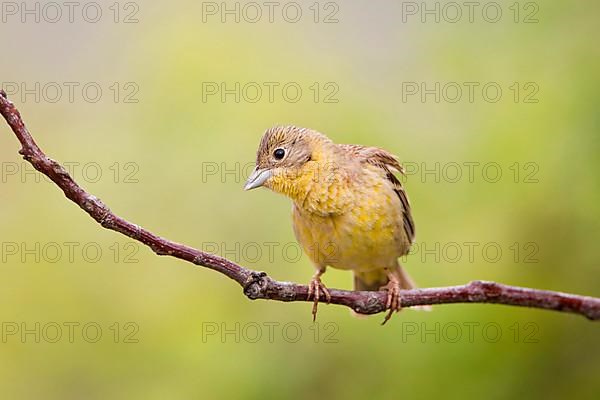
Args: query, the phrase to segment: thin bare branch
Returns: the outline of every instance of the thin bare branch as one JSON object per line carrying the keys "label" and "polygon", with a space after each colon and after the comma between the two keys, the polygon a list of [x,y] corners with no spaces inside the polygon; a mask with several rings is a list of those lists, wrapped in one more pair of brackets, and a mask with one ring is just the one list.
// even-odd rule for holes
{"label": "thin bare branch", "polygon": [[[52,180],[71,201],[75,203],[106,229],[113,230],[142,243],[150,248],[158,255],[168,255],[217,271],[232,279],[242,286],[246,296],[251,299],[267,299],[287,302],[296,301],[307,301],[308,286],[287,282],[279,282],[268,277],[266,273],[250,270],[224,258],[201,251],[163,238],[114,214],[103,202],[80,187],[59,163],[47,157],[36,143],[24,124],[19,112],[4,91],[0,91],[0,112],[20,142],[22,147],[19,153],[37,170]],[[465,285],[446,287],[408,290],[402,291],[401,298],[402,307],[456,303],[491,303],[538,308],[580,314],[592,320],[600,320],[600,298],[503,285],[498,283],[483,281],[473,281]],[[386,292],[365,292],[330,289],[331,303],[346,306],[361,314],[375,314],[385,310]]]}

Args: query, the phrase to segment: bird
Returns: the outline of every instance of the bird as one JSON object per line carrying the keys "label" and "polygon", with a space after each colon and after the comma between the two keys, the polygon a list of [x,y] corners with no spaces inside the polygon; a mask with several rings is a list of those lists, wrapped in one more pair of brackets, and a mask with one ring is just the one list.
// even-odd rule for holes
{"label": "bird", "polygon": [[397,260],[408,253],[415,238],[415,226],[408,197],[396,173],[405,174],[404,170],[396,156],[381,148],[347,144],[337,144],[319,131],[290,125],[282,125],[268,128],[261,138],[256,157],[256,166],[245,183],[244,191],[264,187],[291,198],[293,228],[296,238],[314,266],[315,271],[309,283],[307,300],[313,299],[312,316],[316,319],[318,303],[323,297],[330,303],[331,295],[321,279],[328,267],[352,271],[354,276],[354,290],[361,291],[387,290],[385,324],[393,314],[401,309],[400,290],[414,288],[415,284]]}

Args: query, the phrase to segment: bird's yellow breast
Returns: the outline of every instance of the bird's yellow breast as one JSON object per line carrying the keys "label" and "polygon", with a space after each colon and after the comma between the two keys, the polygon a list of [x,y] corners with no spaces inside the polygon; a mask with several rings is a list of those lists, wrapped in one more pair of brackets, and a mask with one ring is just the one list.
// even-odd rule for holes
{"label": "bird's yellow breast", "polygon": [[[305,251],[315,264],[322,266],[331,266],[335,268],[362,271],[393,267],[398,257],[406,253],[410,244],[403,229],[402,218],[402,205],[390,182],[385,176],[382,170],[374,166],[362,165],[347,165],[342,171],[338,171],[338,177],[326,184],[311,185],[309,194],[302,198],[294,199],[293,214],[294,231]],[[338,212],[326,212],[334,208]]]}

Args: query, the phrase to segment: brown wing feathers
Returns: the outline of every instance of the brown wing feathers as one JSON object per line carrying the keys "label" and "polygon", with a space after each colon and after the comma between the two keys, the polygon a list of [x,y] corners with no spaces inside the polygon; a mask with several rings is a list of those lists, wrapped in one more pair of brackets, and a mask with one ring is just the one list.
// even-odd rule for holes
{"label": "brown wing feathers", "polygon": [[393,183],[394,190],[400,199],[403,207],[403,217],[404,229],[411,244],[414,240],[415,236],[415,226],[412,218],[409,200],[403,187],[398,178],[394,175],[394,171],[404,174],[404,169],[395,156],[388,152],[382,149],[373,147],[367,147],[356,145],[340,145],[344,150],[361,159],[362,162],[366,162],[381,168],[385,171],[387,179]]}

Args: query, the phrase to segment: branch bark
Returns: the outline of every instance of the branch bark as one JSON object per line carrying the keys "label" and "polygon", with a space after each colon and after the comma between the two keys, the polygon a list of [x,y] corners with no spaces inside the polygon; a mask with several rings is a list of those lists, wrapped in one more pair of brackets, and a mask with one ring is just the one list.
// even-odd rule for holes
{"label": "branch bark", "polygon": [[[67,198],[79,206],[103,227],[115,231],[140,242],[147,246],[158,255],[175,257],[216,271],[236,281],[243,289],[245,295],[251,299],[267,299],[287,302],[296,301],[307,301],[308,287],[294,283],[274,281],[266,273],[250,270],[224,258],[201,251],[163,238],[114,214],[102,201],[79,186],[59,163],[47,157],[31,136],[14,104],[8,100],[6,93],[0,90],[0,111],[22,146],[19,152],[37,170],[48,177],[63,191]],[[401,307],[457,303],[492,303],[536,308],[580,314],[591,320],[600,320],[600,298],[511,286],[485,281],[473,281],[465,285],[447,287],[404,290],[401,294]],[[373,314],[385,311],[386,291],[373,292],[330,289],[331,303],[346,306],[361,314]]]}

